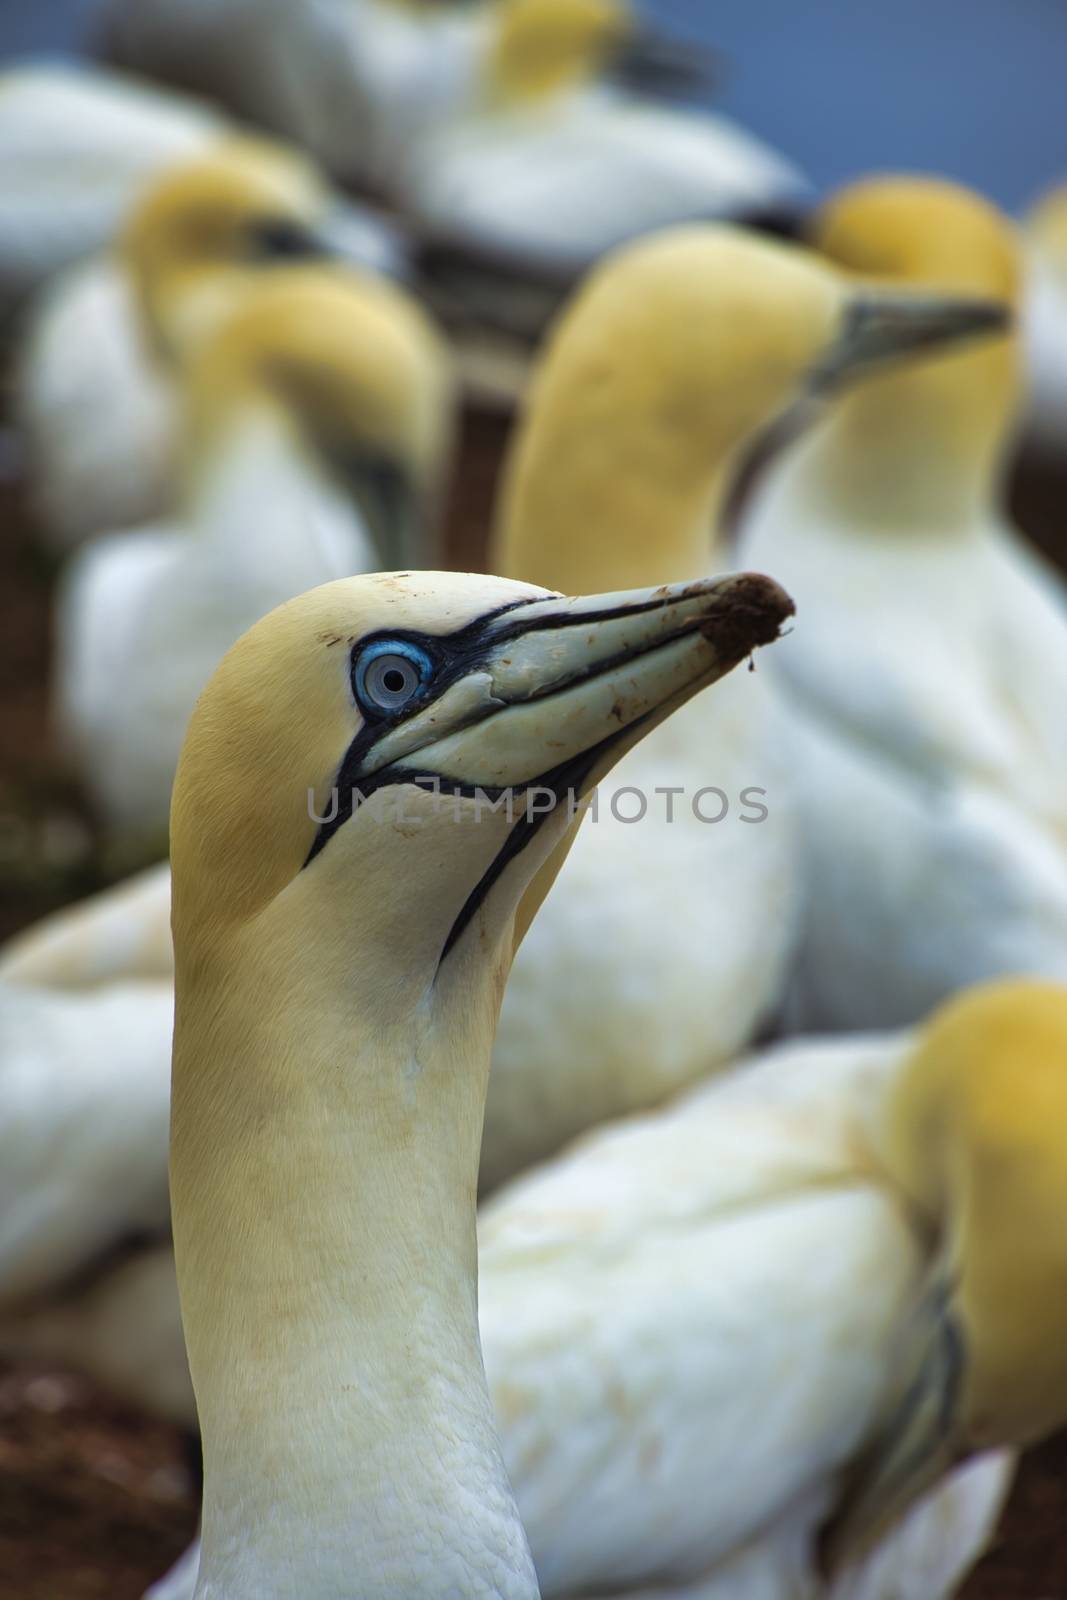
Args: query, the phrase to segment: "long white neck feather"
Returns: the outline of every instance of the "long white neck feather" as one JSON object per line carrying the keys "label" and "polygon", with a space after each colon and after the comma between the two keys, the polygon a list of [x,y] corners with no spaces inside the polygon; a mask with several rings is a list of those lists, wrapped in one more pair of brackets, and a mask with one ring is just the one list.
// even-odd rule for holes
{"label": "long white neck feather", "polygon": [[196,522],[217,577],[241,582],[251,590],[270,589],[270,605],[333,578],[378,568],[373,540],[353,500],[301,442],[284,417],[266,408],[244,413],[233,423],[215,456],[196,479],[193,494]]}
{"label": "long white neck feather", "polygon": [[[477,1318],[476,1187],[483,1107],[501,974],[470,964],[442,1016],[439,998],[417,1002],[404,1022],[368,1033],[355,1003],[339,998],[337,957],[306,940],[258,953],[254,969],[201,981],[193,1008],[179,970],[172,1159],[175,1234],[186,1330],[205,1448],[204,1551],[197,1600],[394,1600],[476,1596],[537,1600],[536,1577],[503,1464],[482,1364]],[[187,1110],[190,1083],[196,1083],[196,1112]]]}

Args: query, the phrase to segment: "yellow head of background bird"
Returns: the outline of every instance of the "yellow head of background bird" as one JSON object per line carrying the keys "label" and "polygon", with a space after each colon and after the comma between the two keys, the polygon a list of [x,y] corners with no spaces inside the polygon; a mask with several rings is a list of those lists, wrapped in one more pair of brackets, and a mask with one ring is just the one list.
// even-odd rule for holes
{"label": "yellow head of background bird", "polygon": [[633,29],[633,16],[625,0],[504,0],[498,9],[488,65],[491,93],[507,104],[533,104],[593,79],[623,45]]}
{"label": "yellow head of background bird", "polygon": [[234,137],[199,158],[167,170],[134,208],[116,246],[134,284],[148,342],[165,355],[173,355],[202,335],[222,312],[231,307],[263,270],[298,258],[328,255],[328,243],[321,229],[332,205],[328,190],[312,164],[292,151],[251,137]]}
{"label": "yellow head of background bird", "polygon": [[569,91],[607,79],[640,93],[676,92],[705,86],[715,71],[712,53],[691,39],[679,40],[648,25],[626,0],[505,0],[489,10],[489,46],[487,69],[490,102],[501,109],[546,106]]}
{"label": "yellow head of background bird", "polygon": [[421,486],[420,504],[408,508],[422,525],[429,518],[449,452],[451,413],[451,368],[445,344],[417,302],[385,280],[338,267],[300,265],[277,269],[247,292],[240,305],[188,362],[184,380],[186,446],[190,468],[199,470],[230,443],[234,430],[265,409],[278,417],[343,480],[402,481]]}
{"label": "yellow head of background bird", "polygon": [[[969,485],[972,498],[993,494],[1021,398],[1021,367],[1017,337],[1006,336],[884,376],[847,399],[838,410],[843,450],[853,462],[853,475],[878,474],[870,483],[856,482],[865,501],[891,518],[915,471],[948,483],[956,469]],[[811,243],[840,269],[878,284],[989,297],[1015,308],[1021,293],[1022,274],[1015,228],[990,202],[959,185],[927,177],[877,177],[842,189],[816,216]]]}
{"label": "yellow head of background bird", "polygon": [[895,1090],[888,1145],[891,1168],[915,1204],[932,1219],[940,1215],[951,1219],[944,1241],[945,1267],[962,1341],[965,1367],[958,1424],[961,1440],[975,1451],[1007,1442],[1025,1443],[1067,1422],[1067,1197],[1067,988],[1034,980],[1005,980],[970,991],[938,1012]]}
{"label": "yellow head of background bird", "polygon": [[924,1306],[906,1331],[899,1359],[898,1400],[858,1473],[830,1542],[838,1554],[867,1544],[960,1459],[991,1448],[1025,1446],[1067,1424],[1067,1110],[1067,987],[1037,980],[1009,979],[978,986],[946,1004],[920,1032],[915,1049],[892,1084],[878,1146],[889,1176],[933,1235],[935,1262]]}
{"label": "yellow head of background bird", "polygon": [[620,587],[691,577],[708,569],[713,521],[745,447],[810,387],[831,376],[835,381],[928,346],[987,331],[1004,317],[990,297],[902,296],[889,289],[860,295],[850,280],[807,252],[726,227],[694,226],[668,231],[619,250],[592,274],[557,323],[528,394],[526,422],[508,462],[491,556],[495,569],[579,592],[611,583]]}

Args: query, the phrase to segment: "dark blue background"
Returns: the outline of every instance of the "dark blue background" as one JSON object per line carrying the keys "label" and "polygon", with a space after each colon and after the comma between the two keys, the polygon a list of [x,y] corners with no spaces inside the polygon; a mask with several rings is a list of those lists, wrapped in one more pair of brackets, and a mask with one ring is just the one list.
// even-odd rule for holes
{"label": "dark blue background", "polygon": [[[1067,0],[897,0],[871,5],[859,0],[645,0],[645,7],[675,29],[708,41],[722,52],[725,70],[714,101],[787,152],[823,187],[872,169],[934,169],[972,183],[1011,208],[1025,204],[1045,185],[1067,177]],[[48,48],[72,48],[84,37],[99,0],[0,0],[0,57]]]}

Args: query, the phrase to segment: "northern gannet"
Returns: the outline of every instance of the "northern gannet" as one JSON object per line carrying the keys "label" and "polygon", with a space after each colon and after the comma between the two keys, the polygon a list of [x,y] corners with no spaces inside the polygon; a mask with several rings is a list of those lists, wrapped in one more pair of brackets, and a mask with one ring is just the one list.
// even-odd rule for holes
{"label": "northern gannet", "polygon": [[807,189],[791,164],[725,118],[651,102],[620,81],[667,64],[691,74],[701,52],[655,35],[623,0],[479,0],[423,6],[400,0],[254,0],[119,0],[111,6],[110,52],[124,64],[205,90],[307,148],[337,177],[387,194],[402,213],[430,234],[543,269],[573,273],[623,237],[697,216],[735,215],[796,205]]}
{"label": "northern gannet", "polygon": [[[792,1020],[805,1029],[902,1025],[918,1019],[955,989],[990,976],[1023,972],[1067,977],[1067,725],[1061,712],[1067,690],[1067,632],[1059,583],[1007,524],[999,507],[1000,478],[1021,389],[1018,340],[1009,336],[877,380],[840,402],[824,422],[771,467],[744,526],[744,560],[774,562],[794,588],[809,624],[781,650],[774,675],[785,692],[802,811],[807,910]],[[1016,299],[1020,255],[1012,229],[991,205],[954,185],[923,179],[874,179],[844,191],[822,214],[816,241],[838,265],[882,282]]]}
{"label": "northern gannet", "polygon": [[[86,1282],[103,1279],[108,1303],[115,1299],[111,1272],[126,1240],[167,1238],[169,1209],[165,1169],[158,1156],[167,1136],[168,1039],[173,1021],[173,983],[166,979],[124,978],[80,988],[18,981],[0,966],[0,1350],[9,1355],[48,1351],[50,1313],[76,1285],[80,1302]],[[136,1352],[154,1344],[143,1304],[136,1314],[114,1321],[112,1341],[124,1391],[137,1397],[136,1382],[125,1379],[126,1363],[137,1364]],[[151,1393],[153,1407],[167,1411],[167,1392],[180,1392],[181,1364],[160,1359],[155,1351],[158,1388]],[[87,1327],[85,1303],[76,1312],[76,1326]],[[112,1115],[92,1114],[108,1104]]]}
{"label": "northern gannet", "polygon": [[291,266],[294,260],[340,255],[382,271],[392,265],[380,234],[332,193],[309,162],[284,148],[256,139],[219,136],[207,151],[173,163],[143,186],[106,252],[59,275],[31,310],[21,339],[15,381],[15,415],[26,445],[28,471],[43,535],[54,548],[65,549],[90,534],[140,522],[172,510],[175,494],[176,368],[266,274]]}
{"label": "northern gannet", "polygon": [[5,942],[0,949],[0,979],[43,987],[86,990],[116,979],[157,979],[173,982],[173,952],[170,928],[170,868],[162,862],[134,874],[116,884],[50,914]]}
{"label": "northern gannet", "polygon": [[[486,1189],[605,1118],[650,1105],[733,1059],[777,1013],[794,949],[801,875],[793,813],[794,776],[783,754],[777,707],[760,678],[740,673],[713,698],[695,701],[628,756],[579,834],[549,903],[517,955],[503,1005],[487,1106],[482,1181]],[[747,446],[811,386],[962,333],[989,313],[948,300],[856,295],[847,279],[800,250],[722,227],[697,225],[630,245],[599,267],[558,324],[542,360],[504,477],[490,566],[511,576],[576,592],[684,580],[730,563],[717,528],[724,499]]]}
{"label": "northern gannet", "polygon": [[410,297],[381,279],[311,265],[274,272],[189,360],[183,378],[185,459],[180,513],[171,523],[97,539],[76,554],[65,571],[57,609],[55,682],[61,734],[109,827],[149,844],[165,829],[171,782],[185,720],[207,678],[235,637],[274,605],[318,581],[378,567],[383,559],[424,559],[447,449],[451,412],[449,365],[434,329]]}
{"label": "northern gannet", "polygon": [[[482,1115],[494,1027],[512,953],[517,902],[566,829],[573,805],[648,728],[776,633],[791,606],[776,584],[754,575],[571,600],[532,587],[468,574],[396,573],[347,580],[315,590],[262,619],[225,657],[194,711],[176,776],[171,825],[176,983],[171,1152],[173,1222],[183,1319],[205,1450],[204,1522],[198,1597],[470,1595],[533,1600],[539,1587],[502,1460],[478,1339],[475,1207]],[[525,811],[534,786],[557,795],[553,810]]]}

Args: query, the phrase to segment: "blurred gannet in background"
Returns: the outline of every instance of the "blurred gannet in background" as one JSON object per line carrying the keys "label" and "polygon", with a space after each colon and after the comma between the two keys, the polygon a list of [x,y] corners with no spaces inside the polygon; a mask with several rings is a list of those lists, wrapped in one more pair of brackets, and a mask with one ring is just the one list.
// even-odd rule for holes
{"label": "blurred gannet in background", "polygon": [[[1006,1460],[977,1463],[892,1531],[918,1498],[975,1453],[1027,1444],[1067,1423],[1067,1251],[1060,1219],[1067,1196],[1067,989],[1016,981],[976,991],[949,1005],[917,1033],[779,1045],[655,1114],[595,1131],[559,1159],[511,1184],[479,1213],[480,1316],[486,1367],[510,1477],[545,1594],[666,1593],[685,1583],[706,1600],[791,1600],[802,1594],[913,1600],[951,1594],[990,1536],[1010,1469]],[[817,1542],[826,1524],[837,1582],[817,1582]],[[889,1542],[858,1569],[846,1566],[889,1532]]]}
{"label": "blurred gannet in background", "polygon": [[[634,791],[612,813],[607,795],[581,830],[549,904],[518,953],[503,1005],[487,1105],[482,1180],[486,1189],[603,1119],[649,1105],[735,1058],[780,1005],[794,948],[800,879],[790,774],[768,685],[745,673],[665,723],[619,766],[618,787]],[[716,531],[721,508],[746,449],[830,365],[840,374],[967,331],[975,312],[957,302],[855,297],[846,280],[804,252],[731,229],[696,225],[632,244],[596,270],[550,338],[505,475],[490,566],[514,577],[579,592],[691,579],[730,562]]]}
{"label": "blurred gannet in background", "polygon": [[255,139],[218,136],[207,153],[172,165],[144,187],[107,252],[66,272],[51,284],[31,312],[23,340],[16,382],[16,418],[26,440],[29,469],[42,530],[54,547],[66,548],[93,532],[135,524],[173,508],[178,404],[174,368],[263,275],[300,259],[343,254],[378,271],[397,268],[385,231],[331,193],[312,165],[286,148]]}
{"label": "blurred gannet in background", "polygon": [[[0,949],[0,1357],[57,1360],[79,1365],[125,1399],[182,1426],[190,1426],[190,1393],[174,1284],[166,1170],[173,1007],[173,955],[170,928],[170,872],[166,863],[43,919]],[[84,1354],[72,1355],[72,1338]]]}
{"label": "blurred gannet in background", "polygon": [[1025,219],[1023,236],[1026,247],[1026,294],[1023,306],[1023,328],[1028,388],[1025,440],[1044,456],[1067,466],[1067,185],[1047,194]]}
{"label": "blurred gannet in background", "polygon": [[[806,624],[780,651],[775,675],[785,694],[802,811],[808,904],[793,1019],[803,1028],[893,1026],[915,1020],[956,989],[989,976],[1022,972],[1067,977],[1067,634],[1060,581],[1002,518],[999,484],[1020,390],[1018,340],[1004,336],[989,345],[878,379],[838,404],[829,418],[770,468],[745,525],[744,560],[767,564],[791,584]],[[986,202],[950,184],[919,179],[875,179],[844,191],[822,214],[817,241],[835,263],[881,280],[1015,299],[1020,272],[1016,242],[1009,224]]]}
{"label": "blurred gannet in background", "polygon": [[[102,1277],[113,1286],[116,1257],[130,1238],[166,1239],[169,1229],[169,1202],[164,1161],[173,1007],[173,981],[134,975],[77,988],[57,982],[31,982],[0,962],[0,1351],[8,1355],[48,1349],[50,1316],[74,1281],[78,1286],[75,1328],[86,1329],[85,1286]],[[135,1313],[126,1312],[118,1343],[124,1353],[120,1389],[141,1399],[134,1375],[142,1351],[154,1340],[155,1305],[159,1307],[159,1329],[165,1331],[166,1298],[146,1296]],[[166,1414],[181,1416],[168,1402],[168,1393],[178,1393],[181,1374],[172,1357],[159,1361],[157,1387],[149,1403]]]}
{"label": "blurred gannet in background", "polygon": [[[478,1334],[475,1196],[491,1045],[521,896],[566,829],[571,807],[643,733],[777,632],[788,602],[774,583],[753,576],[572,600],[526,585],[468,574],[392,573],[327,585],[271,613],[226,656],[193,713],[176,776],[171,830],[177,975],[170,1163],[175,1251],[205,1458],[200,1596],[483,1595],[536,1600],[538,1582],[501,1455]],[[537,817],[485,811],[479,796],[486,785],[523,795],[547,785],[560,803]],[[321,812],[340,772],[367,797],[316,825],[304,798],[313,789]],[[741,620],[733,597],[740,583],[749,599]]]}
{"label": "blurred gannet in background", "polygon": [[526,267],[573,274],[624,237],[691,218],[794,209],[807,189],[792,165],[725,118],[650,102],[624,80],[699,75],[700,50],[653,35],[621,0],[478,0],[426,6],[390,0],[119,0],[111,6],[108,47],[125,65],[199,88],[306,147],[337,177],[386,195],[402,213],[434,238],[503,256]]}
{"label": "blurred gannet in background", "polygon": [[195,157],[225,135],[228,125],[222,116],[205,105],[117,74],[52,62],[10,68],[0,74],[0,313],[9,311],[54,272],[107,245],[144,188],[168,165]]}
{"label": "blurred gannet in background", "polygon": [[184,376],[184,467],[179,514],[172,523],[96,539],[73,557],[64,574],[57,610],[55,688],[61,735],[111,830],[147,844],[164,833],[174,767],[185,722],[213,667],[240,632],[280,601],[330,576],[422,561],[432,544],[433,515],[447,453],[451,417],[449,369],[441,343],[422,311],[402,291],[380,279],[324,267],[295,266],[263,283],[191,358]]}
{"label": "blurred gannet in background", "polygon": [[138,872],[109,888],[64,907],[32,925],[0,946],[0,976],[7,980],[48,987],[83,990],[117,979],[173,979],[173,956],[170,929],[170,892],[169,867],[164,863]]}

